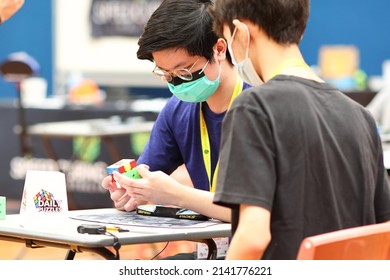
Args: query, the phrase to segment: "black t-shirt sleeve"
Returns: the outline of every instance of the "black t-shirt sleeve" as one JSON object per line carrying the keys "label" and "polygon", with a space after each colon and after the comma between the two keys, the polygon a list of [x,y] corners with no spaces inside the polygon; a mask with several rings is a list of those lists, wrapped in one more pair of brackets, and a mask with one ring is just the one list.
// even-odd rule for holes
{"label": "black t-shirt sleeve", "polygon": [[261,108],[252,106],[247,102],[245,103],[235,103],[225,117],[222,127],[222,135],[220,155],[220,163],[216,190],[214,202],[218,204],[230,207],[240,204],[256,205],[271,210],[276,182],[275,159],[271,128],[267,116]]}

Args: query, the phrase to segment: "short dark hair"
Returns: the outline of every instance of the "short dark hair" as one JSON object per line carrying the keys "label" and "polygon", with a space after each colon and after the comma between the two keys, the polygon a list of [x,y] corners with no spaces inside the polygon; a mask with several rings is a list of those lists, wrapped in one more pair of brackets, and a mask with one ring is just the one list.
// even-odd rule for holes
{"label": "short dark hair", "polygon": [[215,0],[214,6],[209,8],[214,20],[214,29],[217,34],[222,34],[224,24],[228,24],[233,33],[234,27],[232,22],[235,18],[241,20],[246,19],[256,24],[273,40],[280,44],[288,44],[299,43],[305,30],[310,11],[310,0],[247,0],[243,1],[239,0]]}
{"label": "short dark hair", "polygon": [[213,30],[213,25],[212,18],[209,12],[208,7],[213,3],[209,0],[164,0],[161,4],[150,17],[138,42],[139,48],[136,55],[140,59],[146,59],[153,62],[152,52],[158,51],[170,48],[181,49],[185,49],[191,55],[197,55],[202,56],[213,62],[213,47],[219,38]]}

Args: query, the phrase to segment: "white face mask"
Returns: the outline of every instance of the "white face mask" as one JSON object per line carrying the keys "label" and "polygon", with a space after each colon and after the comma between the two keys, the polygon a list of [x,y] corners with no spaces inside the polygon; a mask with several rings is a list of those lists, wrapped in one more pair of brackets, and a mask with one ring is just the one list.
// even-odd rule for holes
{"label": "white face mask", "polygon": [[232,37],[228,45],[228,49],[231,56],[233,65],[234,65],[238,72],[241,78],[247,83],[253,86],[255,86],[263,84],[263,82],[255,70],[250,58],[249,57],[249,49],[250,37],[248,28],[246,27],[248,38],[246,53],[245,57],[246,57],[243,61],[239,62],[235,60],[232,48],[232,44],[234,37],[236,33],[237,27],[236,27],[233,32]]}

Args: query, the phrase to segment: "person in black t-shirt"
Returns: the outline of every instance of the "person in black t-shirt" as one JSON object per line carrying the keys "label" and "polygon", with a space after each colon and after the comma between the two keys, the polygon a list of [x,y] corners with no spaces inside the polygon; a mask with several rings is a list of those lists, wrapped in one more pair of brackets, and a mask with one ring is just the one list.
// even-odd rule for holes
{"label": "person in black t-shirt", "polygon": [[234,102],[223,120],[219,169],[214,203],[232,208],[233,236],[225,259],[295,259],[301,242],[305,237],[346,228],[390,221],[390,191],[387,174],[384,168],[381,141],[372,115],[364,108],[316,76],[304,60],[299,48],[299,43],[303,35],[309,15],[309,0],[246,0],[245,5],[239,0],[216,0],[213,12],[215,31],[226,38],[232,57],[247,52],[247,58],[239,62],[241,75],[248,77],[259,76],[265,84],[246,89]]}

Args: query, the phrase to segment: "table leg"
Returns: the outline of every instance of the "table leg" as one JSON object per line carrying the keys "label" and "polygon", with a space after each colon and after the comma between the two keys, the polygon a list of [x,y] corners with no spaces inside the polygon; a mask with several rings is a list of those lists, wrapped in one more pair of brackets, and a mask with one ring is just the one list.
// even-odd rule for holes
{"label": "table leg", "polygon": [[66,255],[65,260],[73,260],[76,254],[76,252],[72,250],[68,250],[67,254]]}
{"label": "table leg", "polygon": [[215,241],[212,239],[205,239],[198,241],[204,243],[208,246],[208,254],[207,259],[210,260],[215,260],[217,257],[217,247]]}
{"label": "table leg", "polygon": [[[103,257],[104,259],[109,260],[116,260],[118,259],[117,256],[108,249],[104,247],[96,248],[83,248],[77,247],[77,252],[81,252],[86,251],[92,252]],[[72,249],[69,249],[67,253],[65,259],[66,260],[74,260],[76,254],[76,250]]]}

